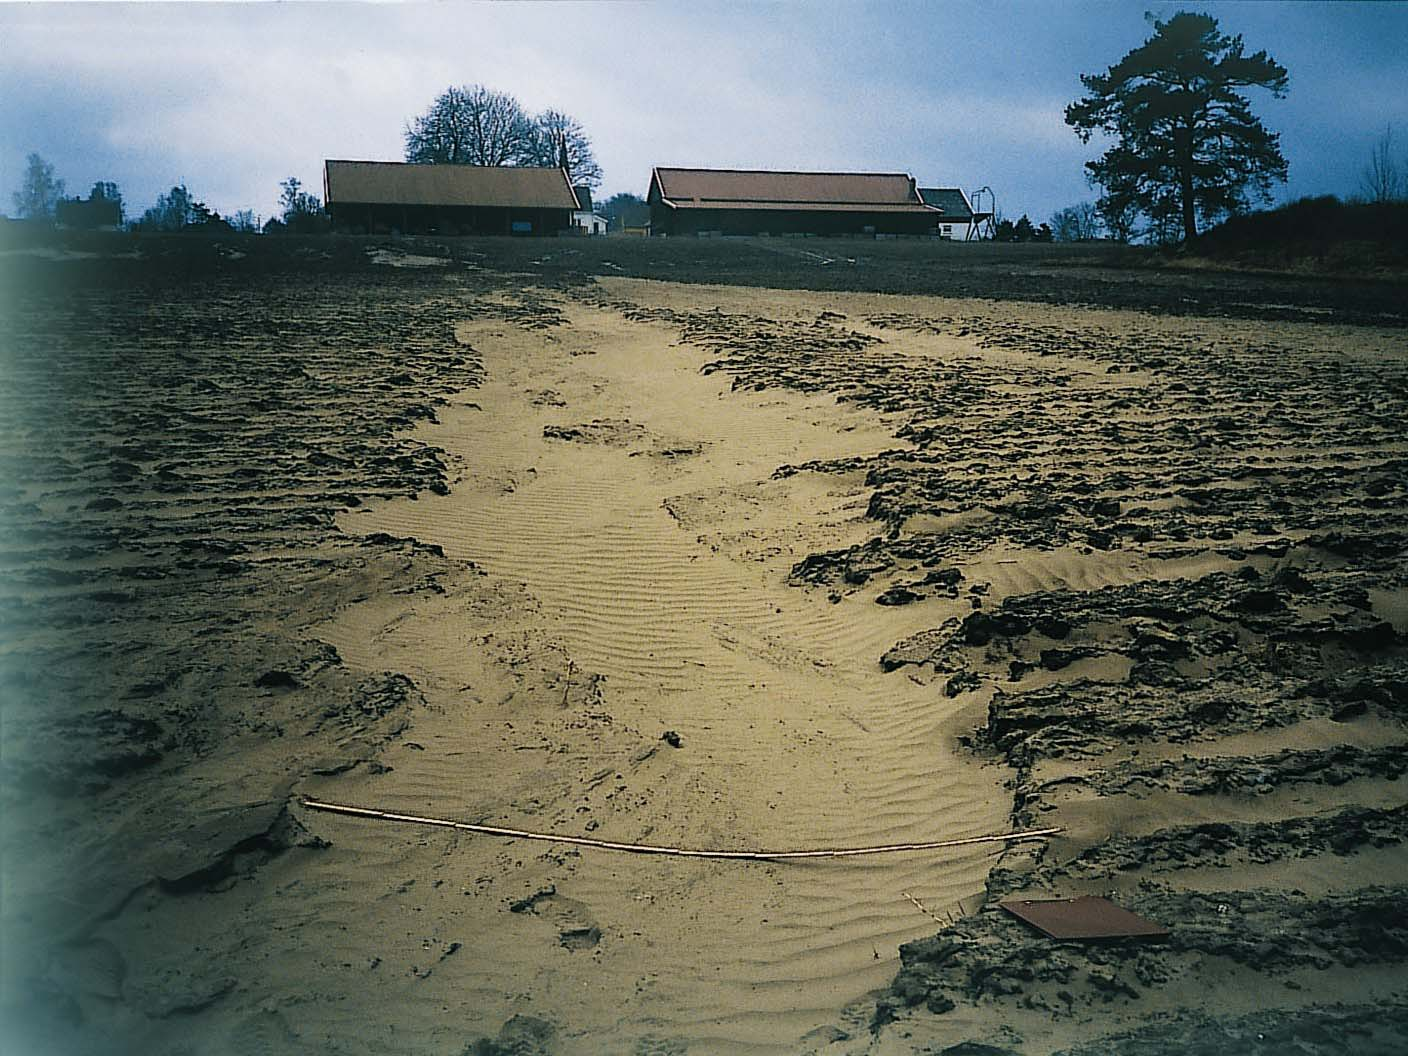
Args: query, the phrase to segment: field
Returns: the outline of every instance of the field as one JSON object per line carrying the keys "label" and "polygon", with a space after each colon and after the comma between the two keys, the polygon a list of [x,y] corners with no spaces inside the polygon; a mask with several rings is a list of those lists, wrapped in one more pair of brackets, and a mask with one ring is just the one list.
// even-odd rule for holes
{"label": "field", "polygon": [[[1200,1052],[1399,1053],[1408,1046],[1408,297],[1404,283],[1159,267],[1131,249],[795,240],[127,239],[0,245],[0,512],[4,1028],[15,1053],[824,1054]],[[308,799],[589,839],[722,850],[848,848],[1061,828],[1042,839],[840,859],[739,861],[638,855],[323,813]],[[1170,929],[1165,943],[1055,943],[1011,918],[999,900],[1102,894]]]}

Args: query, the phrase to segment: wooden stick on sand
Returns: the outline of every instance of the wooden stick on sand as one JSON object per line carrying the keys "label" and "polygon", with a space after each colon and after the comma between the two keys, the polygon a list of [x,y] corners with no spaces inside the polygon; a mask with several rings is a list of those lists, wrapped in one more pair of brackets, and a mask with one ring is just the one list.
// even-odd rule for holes
{"label": "wooden stick on sand", "polygon": [[369,808],[305,799],[302,804],[307,809],[393,822],[433,826],[502,837],[559,843],[630,853],[696,858],[769,861],[816,858],[834,858],[928,850],[996,842],[1006,843],[1041,838],[1063,831],[1060,827],[1047,828],[963,838],[851,848],[775,851],[752,850],[742,851],[695,849],[617,842],[537,832],[385,811]]}

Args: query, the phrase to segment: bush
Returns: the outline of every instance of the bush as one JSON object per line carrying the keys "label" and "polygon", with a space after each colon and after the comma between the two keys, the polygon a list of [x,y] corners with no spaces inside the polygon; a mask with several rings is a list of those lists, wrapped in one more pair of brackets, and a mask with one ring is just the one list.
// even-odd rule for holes
{"label": "bush", "polygon": [[1345,203],[1333,196],[1304,198],[1279,208],[1236,216],[1215,227],[1197,241],[1197,252],[1203,256],[1224,257],[1273,254],[1285,260],[1310,258],[1331,259],[1343,264],[1408,264],[1408,202]]}

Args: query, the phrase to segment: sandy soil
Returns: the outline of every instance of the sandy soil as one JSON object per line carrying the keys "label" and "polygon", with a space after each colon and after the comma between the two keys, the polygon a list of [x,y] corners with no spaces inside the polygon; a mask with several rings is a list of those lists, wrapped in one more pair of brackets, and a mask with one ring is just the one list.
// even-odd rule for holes
{"label": "sandy soil", "polygon": [[[357,607],[316,632],[352,664],[403,670],[445,707],[444,722],[416,726],[424,751],[396,764],[396,773],[309,787],[322,796],[614,839],[727,849],[859,845],[978,835],[1007,828],[1002,772],[954,750],[955,709],[935,710],[921,681],[878,675],[877,654],[925,622],[913,611],[880,608],[860,622],[818,590],[789,587],[788,570],[818,546],[865,539],[865,487],[855,474],[803,474],[772,480],[779,465],[872,455],[896,444],[884,421],[824,397],[779,392],[736,397],[726,377],[700,375],[708,354],[660,324],[629,321],[613,310],[572,305],[552,333],[515,330],[497,322],[461,325],[456,336],[483,353],[488,383],[423,434],[464,469],[447,497],[375,506],[340,518],[345,530],[431,539],[498,582],[524,584],[530,602],[510,598],[505,612],[470,620],[414,601]],[[718,1052],[793,1041],[891,978],[898,944],[933,927],[901,892],[944,911],[981,893],[989,847],[938,856],[788,866],[655,862],[586,853],[539,855],[505,873],[500,846],[461,851],[459,867],[482,873],[479,913],[465,923],[479,938],[483,995],[540,977],[544,953],[563,963],[563,977],[538,998],[595,1046],[621,1047],[652,1036],[689,1038]],[[528,665],[549,691],[525,695],[514,682],[485,685],[485,657],[495,671]],[[568,929],[596,928],[588,970],[584,951],[550,952]],[[503,902],[547,891],[527,915],[505,915]],[[460,909],[457,892],[424,908],[438,916]],[[503,994],[496,1015],[532,1011]],[[660,740],[668,729],[680,736],[678,749]]]}
{"label": "sandy soil", "polygon": [[[214,276],[18,297],[3,332],[14,384],[6,401],[4,1007],[19,1052],[752,1053],[1399,1051],[1408,1040],[1405,771],[1408,767],[1407,368],[1402,330],[1328,322],[1200,317],[1023,302],[685,285],[626,278],[557,284],[468,267],[417,249],[383,250],[358,271],[304,276]],[[304,797],[603,839],[729,849],[864,845],[1064,826],[1040,844],[792,864],[644,858],[344,818],[305,809]],[[1164,944],[1053,944],[995,905],[1018,891],[1026,898],[1103,892],[1172,929]]]}

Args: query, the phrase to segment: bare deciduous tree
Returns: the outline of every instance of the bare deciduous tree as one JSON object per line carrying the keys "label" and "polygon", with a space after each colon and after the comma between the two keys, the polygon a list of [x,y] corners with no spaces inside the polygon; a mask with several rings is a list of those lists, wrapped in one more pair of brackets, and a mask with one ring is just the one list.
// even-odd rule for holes
{"label": "bare deciduous tree", "polygon": [[481,85],[450,87],[438,97],[426,112],[412,121],[405,132],[407,162],[495,166],[518,164],[531,154],[535,139],[534,125],[515,98],[504,93],[493,91]]}
{"label": "bare deciduous tree", "polygon": [[602,172],[595,159],[590,141],[579,122],[565,114],[549,109],[538,115],[534,121],[534,139],[532,149],[524,164],[545,167],[555,167],[565,162],[571,182],[574,186],[585,185],[595,190],[602,182]]}
{"label": "bare deciduous tree", "polygon": [[303,190],[301,183],[296,177],[291,176],[280,183],[281,193],[280,200],[282,222],[287,230],[296,233],[311,233],[325,230],[328,225],[328,218],[319,198]]}
{"label": "bare deciduous tree", "polygon": [[64,181],[55,178],[53,165],[44,161],[36,152],[27,156],[27,165],[24,180],[21,189],[12,195],[17,218],[33,220],[53,219],[58,201],[64,196]]}
{"label": "bare deciduous tree", "polygon": [[1369,202],[1384,203],[1400,200],[1408,190],[1408,180],[1398,159],[1393,156],[1392,125],[1386,127],[1382,135],[1374,144],[1369,161],[1361,174],[1361,185]]}
{"label": "bare deciduous tree", "polygon": [[138,226],[146,229],[160,231],[178,231],[195,224],[199,215],[198,208],[204,206],[193,198],[183,183],[172,187],[168,193],[159,195],[155,204],[145,212]]}
{"label": "bare deciduous tree", "polygon": [[408,162],[489,166],[566,167],[573,184],[597,188],[603,179],[590,141],[580,123],[566,114],[550,109],[530,118],[513,96],[478,85],[449,88],[437,98],[428,110],[407,125],[405,158]]}
{"label": "bare deciduous tree", "polygon": [[1074,206],[1063,209],[1054,214],[1050,220],[1055,240],[1064,242],[1093,240],[1099,237],[1101,225],[1099,212],[1093,202],[1083,201]]}

